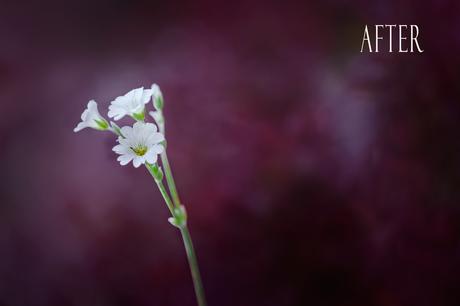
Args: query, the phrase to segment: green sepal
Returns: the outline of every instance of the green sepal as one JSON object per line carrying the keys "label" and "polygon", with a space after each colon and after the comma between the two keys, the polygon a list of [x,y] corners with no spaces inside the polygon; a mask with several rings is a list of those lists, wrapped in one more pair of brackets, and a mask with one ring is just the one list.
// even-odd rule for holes
{"label": "green sepal", "polygon": [[162,95],[159,95],[158,97],[154,99],[154,108],[158,111],[163,109],[164,105],[164,101]]}
{"label": "green sepal", "polygon": [[181,206],[174,208],[174,216],[167,219],[173,226],[180,228],[180,229],[185,227],[187,223],[187,214],[184,206],[183,205],[179,205]]}
{"label": "green sepal", "polygon": [[141,113],[133,113],[132,117],[136,120],[139,121],[144,121],[145,117],[145,115],[144,108]]}
{"label": "green sepal", "polygon": [[108,122],[105,119],[101,118],[101,120],[95,119],[94,120],[98,126],[98,129],[101,130],[107,130],[109,126]]}
{"label": "green sepal", "polygon": [[161,182],[163,179],[163,172],[161,168],[156,163],[154,164],[146,163],[146,165],[149,171],[155,180],[157,182]]}

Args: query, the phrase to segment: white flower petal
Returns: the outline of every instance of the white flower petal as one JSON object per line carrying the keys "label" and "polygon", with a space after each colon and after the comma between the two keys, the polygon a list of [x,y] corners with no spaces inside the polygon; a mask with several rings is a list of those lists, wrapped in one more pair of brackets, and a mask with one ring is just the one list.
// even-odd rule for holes
{"label": "white flower petal", "polygon": [[136,122],[135,122],[132,128],[134,133],[137,134],[142,130],[143,130],[145,123],[138,121]]}
{"label": "white flower petal", "polygon": [[126,115],[127,115],[127,111],[123,108],[119,106],[115,105],[110,105],[109,108],[108,116],[111,118],[114,118],[114,120],[118,120],[122,118]]}
{"label": "white flower petal", "polygon": [[80,122],[74,129],[74,130],[72,131],[77,132],[81,130],[86,127],[85,123],[84,122]]}
{"label": "white flower petal", "polygon": [[142,87],[135,89],[131,92],[133,92],[133,97],[131,98],[135,101],[141,101],[144,90],[144,88]]}
{"label": "white flower petal", "polygon": [[130,138],[132,133],[133,128],[129,126],[125,126],[121,128],[121,132],[124,137],[126,138]]}
{"label": "white flower petal", "polygon": [[155,145],[151,147],[150,150],[151,151],[155,153],[155,154],[159,154],[163,153],[164,149],[163,145]]}
{"label": "white flower petal", "polygon": [[83,121],[85,121],[88,115],[89,111],[90,110],[86,109],[82,112],[81,119]]}
{"label": "white flower petal", "polygon": [[155,99],[161,95],[162,95],[160,88],[157,84],[153,83],[155,84],[152,84],[151,88],[152,92],[152,98]]}
{"label": "white flower petal", "polygon": [[117,162],[118,160],[122,166],[126,165],[136,156],[132,155],[130,155],[126,154],[128,155],[122,155],[117,158]]}
{"label": "white flower petal", "polygon": [[129,138],[121,138],[121,136],[118,140],[119,143],[124,146],[129,148],[130,147],[132,146],[131,139]]}
{"label": "white flower petal", "polygon": [[142,103],[145,104],[147,104],[149,102],[152,95],[152,91],[151,89],[147,89],[143,91],[142,99]]}
{"label": "white flower petal", "polygon": [[122,151],[122,150],[126,147],[120,144],[117,145],[112,148],[113,151],[117,153]]}
{"label": "white flower petal", "polygon": [[153,133],[157,132],[157,126],[155,124],[151,123],[146,123],[144,129],[148,131],[149,133]]}
{"label": "white flower petal", "polygon": [[152,111],[148,113],[150,114],[149,115],[154,119],[157,124],[158,124],[159,120],[160,122],[162,118],[162,114],[158,111]]}
{"label": "white flower petal", "polygon": [[112,149],[115,153],[120,154],[130,154],[132,151],[129,147],[121,144],[114,146]]}
{"label": "white flower petal", "polygon": [[164,135],[160,133],[154,133],[150,135],[149,135],[146,141],[149,145],[154,145],[159,143],[165,140]]}
{"label": "white flower petal", "polygon": [[152,164],[156,163],[158,158],[158,154],[151,148],[151,150],[150,148],[146,154],[145,153],[145,158],[148,163]]}
{"label": "white flower petal", "polygon": [[134,98],[136,91],[140,89],[140,88],[136,89],[133,89],[131,90],[123,96],[118,97],[121,98],[119,99],[124,98],[130,100],[132,100]]}
{"label": "white flower petal", "polygon": [[134,156],[133,163],[134,167],[137,168],[142,164],[146,161],[145,160],[144,158],[140,156],[136,156],[135,158]]}
{"label": "white flower petal", "polygon": [[97,106],[97,102],[96,104],[95,100],[90,100],[87,105],[88,110],[93,111],[91,112],[95,111],[98,112]]}
{"label": "white flower petal", "polygon": [[109,105],[108,117],[111,118],[115,117],[117,114],[117,112],[110,106]]}

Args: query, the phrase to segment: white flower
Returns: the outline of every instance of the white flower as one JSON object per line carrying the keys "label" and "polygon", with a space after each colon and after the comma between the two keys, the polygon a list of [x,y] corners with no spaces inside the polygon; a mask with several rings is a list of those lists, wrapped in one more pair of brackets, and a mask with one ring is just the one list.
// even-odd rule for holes
{"label": "white flower", "polygon": [[92,101],[89,101],[87,107],[83,112],[81,116],[81,118],[82,122],[78,123],[78,125],[74,128],[74,132],[77,132],[85,128],[89,127],[95,129],[101,130],[105,130],[108,128],[108,124],[106,120],[99,114],[97,104],[94,100],[90,100]]}
{"label": "white flower", "polygon": [[118,138],[119,144],[113,147],[113,151],[120,155],[117,160],[124,166],[133,161],[133,165],[137,168],[146,162],[153,165],[157,160],[157,155],[162,153],[164,149],[163,145],[159,143],[164,140],[163,134],[157,132],[157,127],[152,123],[146,123],[137,121],[133,126],[134,127],[126,126],[121,128],[121,132],[123,136]]}
{"label": "white flower", "polygon": [[130,91],[123,96],[120,96],[110,103],[108,115],[110,118],[114,118],[114,120],[118,120],[122,118],[126,115],[132,116],[136,119],[143,119],[144,113],[144,105],[149,102],[152,94],[152,89],[145,89],[142,87]]}
{"label": "white flower", "polygon": [[163,105],[164,105],[162,93],[158,85],[154,83],[151,87],[152,95],[152,100],[154,107],[157,111],[163,109]]}

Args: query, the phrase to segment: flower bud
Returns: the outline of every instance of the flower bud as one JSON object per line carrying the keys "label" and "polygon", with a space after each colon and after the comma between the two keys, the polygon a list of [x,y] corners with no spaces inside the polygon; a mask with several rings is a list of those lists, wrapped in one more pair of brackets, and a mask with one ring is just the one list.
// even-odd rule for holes
{"label": "flower bud", "polygon": [[174,216],[169,218],[168,217],[168,222],[169,222],[174,226],[179,228],[183,228],[186,226],[187,222],[187,214],[184,206],[183,205],[179,205],[181,206],[177,208],[174,208]]}
{"label": "flower bud", "polygon": [[164,134],[164,129],[165,127],[164,122],[164,118],[163,114],[161,110],[157,110],[159,111],[153,111],[149,112],[149,114],[154,120],[158,127],[160,131],[160,132]]}
{"label": "flower bud", "polygon": [[164,106],[164,102],[161,90],[157,84],[153,84],[151,87],[152,93],[152,100],[154,108],[158,111],[162,110]]}
{"label": "flower bud", "polygon": [[160,125],[164,123],[164,119],[163,116],[162,111],[152,111],[148,113],[154,120],[157,124],[158,125]]}

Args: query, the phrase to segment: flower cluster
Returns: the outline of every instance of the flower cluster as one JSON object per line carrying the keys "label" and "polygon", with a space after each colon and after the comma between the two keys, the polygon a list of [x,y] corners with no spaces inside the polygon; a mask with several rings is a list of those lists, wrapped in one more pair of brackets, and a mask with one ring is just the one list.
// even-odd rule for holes
{"label": "flower cluster", "polygon": [[[81,116],[81,122],[75,127],[74,133],[88,127],[98,130],[109,131],[117,135],[117,143],[112,150],[119,155],[117,159],[123,166],[132,162],[133,166],[137,168],[144,164],[154,180],[172,216],[168,220],[171,224],[180,230],[192,275],[198,306],[206,306],[206,300],[196,257],[191,237],[187,225],[187,213],[179,197],[166,152],[165,129],[165,123],[163,112],[164,101],[160,88],[154,83],[150,89],[139,88],[134,89],[112,101],[108,111],[108,117],[116,121],[128,116],[135,120],[133,125],[120,127],[112,121],[109,122],[99,114],[97,102],[91,99]],[[151,100],[155,111],[149,112],[155,123],[147,122],[146,114],[146,105]],[[157,160],[160,154],[160,161]]]}
{"label": "flower cluster", "polygon": [[[81,115],[81,121],[74,130],[74,133],[88,127],[93,129],[110,131],[119,136],[117,140],[118,144],[113,147],[113,151],[120,155],[117,160],[123,165],[128,165],[131,161],[136,168],[143,164],[151,165],[156,163],[159,155],[164,151],[164,133],[162,109],[163,107],[163,97],[158,85],[154,84],[149,90],[142,87],[134,89],[112,101],[109,107],[108,117],[117,120],[121,119],[126,116],[132,117],[135,121],[133,126],[128,126],[120,127],[111,120],[110,125],[107,120],[100,115],[96,101],[91,100]],[[156,125],[152,123],[146,122],[145,113],[145,105],[151,100],[156,111],[150,113],[154,118]],[[160,130],[158,132],[157,124]]]}

